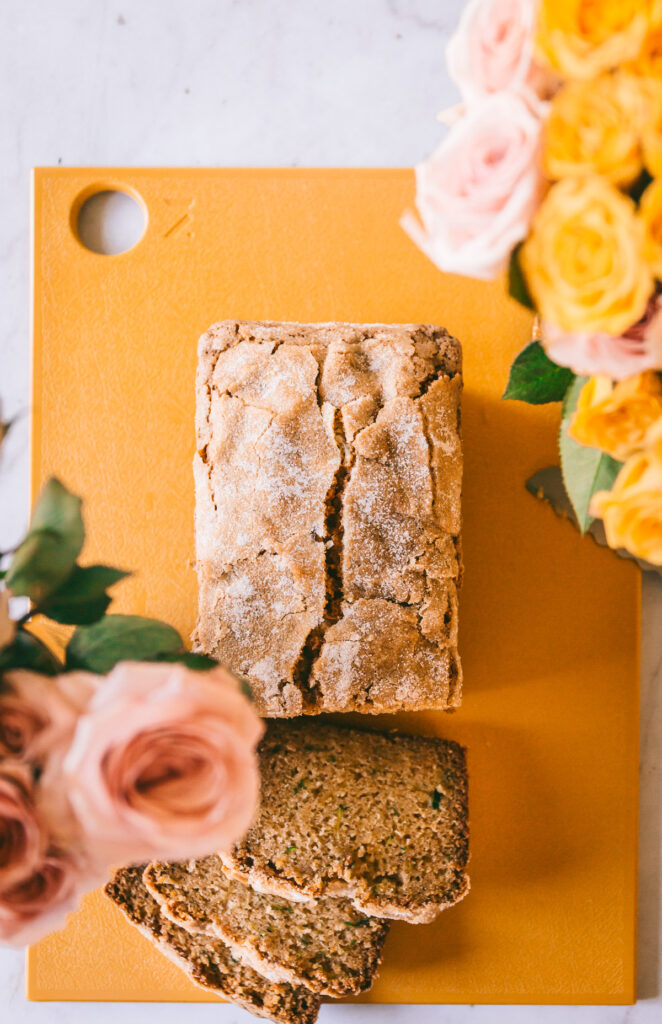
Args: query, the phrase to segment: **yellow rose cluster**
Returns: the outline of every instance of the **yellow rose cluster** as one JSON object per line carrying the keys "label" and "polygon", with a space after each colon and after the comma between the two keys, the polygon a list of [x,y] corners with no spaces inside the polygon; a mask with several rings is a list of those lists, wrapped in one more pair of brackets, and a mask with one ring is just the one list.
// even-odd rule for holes
{"label": "yellow rose cluster", "polygon": [[591,378],[582,388],[574,416],[569,427],[569,435],[580,443],[603,450],[617,460],[623,461],[644,447],[649,430],[662,416],[662,383],[658,374],[652,371],[635,376],[614,384],[609,378],[600,376]]}
{"label": "yellow rose cluster", "polygon": [[[660,332],[652,325],[662,274],[662,0],[539,0],[536,45],[537,58],[556,73],[562,82],[549,104],[543,131],[542,166],[551,185],[535,216],[519,258],[540,318],[564,338],[564,352],[583,352],[583,365],[592,364],[591,375],[582,389],[567,432],[576,442],[602,451],[623,464],[611,491],[594,494],[590,514],[603,517],[608,543],[662,566],[662,377],[648,366],[661,367]],[[620,360],[624,377],[615,382],[607,375]],[[606,350],[618,353],[607,368]],[[634,367],[633,358],[641,358],[640,373]]]}
{"label": "yellow rose cluster", "polygon": [[[543,132],[543,169],[552,184],[534,219],[522,252],[522,264],[530,291],[542,318],[569,332],[598,332],[619,336],[643,317],[657,280],[662,278],[662,0],[539,0],[536,46],[538,57],[558,74],[563,82],[551,101]],[[652,181],[637,204],[625,192],[642,179],[644,170]]]}
{"label": "yellow rose cluster", "polygon": [[447,142],[439,148],[434,173],[417,168],[417,206],[427,234],[408,226],[409,233],[442,269],[488,279],[508,266],[510,294],[537,311],[539,334],[516,358],[505,396],[528,402],[564,400],[561,455],[564,484],[582,529],[588,524],[586,493],[614,479],[613,490],[595,495],[589,514],[603,516],[609,542],[662,565],[662,0],[507,0],[470,0],[447,50],[449,70],[464,101],[455,111],[454,131],[467,145],[449,161]]}
{"label": "yellow rose cluster", "polygon": [[611,491],[604,491],[594,494],[590,508],[591,514],[603,519],[607,540],[612,549],[622,548],[654,565],[662,566],[662,419],[648,433],[646,446],[627,460],[617,477]]}

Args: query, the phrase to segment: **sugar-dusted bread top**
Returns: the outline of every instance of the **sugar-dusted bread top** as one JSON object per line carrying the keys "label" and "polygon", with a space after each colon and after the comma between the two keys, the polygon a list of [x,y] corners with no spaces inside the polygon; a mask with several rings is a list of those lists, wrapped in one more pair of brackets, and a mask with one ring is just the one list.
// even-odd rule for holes
{"label": "sugar-dusted bread top", "polygon": [[303,719],[270,722],[260,748],[262,795],[258,816],[242,841],[228,854],[219,855],[229,874],[262,890],[291,898],[346,897],[363,913],[418,922],[431,921],[440,911],[463,898],[469,886],[466,868],[468,857],[467,775],[464,749],[457,743],[440,739],[370,732]]}
{"label": "sugar-dusted bread top", "polygon": [[461,675],[457,646],[457,591],[461,570],[460,552],[462,453],[460,436],[461,352],[459,343],[441,327],[426,325],[257,323],[228,321],[214,325],[200,340],[197,383],[196,554],[199,583],[199,613],[194,645],[249,679],[261,714],[286,717],[330,711],[391,712],[402,709],[451,708],[460,703]]}
{"label": "sugar-dusted bread top", "polygon": [[389,924],[380,919],[367,917],[356,909],[348,899],[321,898],[313,903],[294,903],[283,898],[259,893],[244,883],[228,878],[217,856],[181,863],[151,863],[144,873],[145,884],[169,919],[191,932],[201,932],[220,938],[229,944],[240,959],[273,980],[303,985],[320,994],[337,997],[358,993],[370,987],[379,964]]}
{"label": "sugar-dusted bread top", "polygon": [[159,906],[143,884],[143,866],[120,869],[105,887],[105,893],[122,911],[128,919],[153,941],[160,950],[181,968],[196,983],[258,1016],[265,1017],[281,1024],[313,1024],[317,1017],[320,1003],[319,997],[302,987],[273,983],[250,968],[239,963],[229,947],[221,941],[190,933],[174,924],[162,915]]}

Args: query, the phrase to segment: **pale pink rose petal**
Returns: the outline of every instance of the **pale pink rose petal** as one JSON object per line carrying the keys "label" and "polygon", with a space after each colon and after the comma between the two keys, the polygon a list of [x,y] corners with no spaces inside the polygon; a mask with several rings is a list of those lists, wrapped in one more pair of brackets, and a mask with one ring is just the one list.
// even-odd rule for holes
{"label": "pale pink rose petal", "polygon": [[14,670],[5,674],[0,684],[0,754],[30,761],[40,764],[55,746],[68,743],[75,727],[78,714],[84,707],[96,684],[96,677],[86,673],[73,673],[55,679],[25,670]]}
{"label": "pale pink rose petal", "polygon": [[91,874],[86,866],[76,856],[51,849],[34,869],[30,876],[12,887],[0,890],[0,943],[18,947],[36,942],[64,924],[68,913],[75,908],[83,892],[93,889],[105,879],[101,874]]}
{"label": "pale pink rose petal", "polygon": [[559,365],[568,367],[581,376],[605,376],[615,380],[621,380],[649,370],[662,369],[662,311],[657,296],[651,303],[645,317],[622,336],[615,336],[604,333],[566,332],[551,323],[543,323],[542,328],[542,342],[549,358]]}
{"label": "pale pink rose petal", "polygon": [[25,764],[7,760],[0,760],[0,891],[18,884],[30,875],[43,858],[48,841],[48,837],[34,803],[34,788],[30,770]]}
{"label": "pale pink rose petal", "polygon": [[540,111],[520,95],[500,93],[489,96],[477,106],[469,109],[465,117],[451,128],[445,140],[430,158],[416,168],[416,204],[422,225],[411,213],[404,216],[402,225],[412,239],[441,270],[489,280],[506,268],[512,248],[526,236],[533,215],[541,199],[544,185],[540,164],[541,128]]}
{"label": "pale pink rose petal", "polygon": [[460,89],[464,100],[472,101],[483,96],[507,90],[516,91],[523,87],[539,88],[546,92],[546,81],[534,60],[534,45],[536,6],[533,0],[471,0],[464,8],[458,27],[448,43],[446,54],[449,73]]}
{"label": "pale pink rose petal", "polygon": [[181,666],[123,663],[112,671],[91,701],[87,713],[81,717],[62,768],[70,803],[86,835],[86,847],[96,863],[139,862],[148,858],[173,859],[201,856],[228,846],[243,834],[253,817],[259,793],[259,776],[255,748],[264,727],[233,677],[220,669],[204,673],[191,671]]}

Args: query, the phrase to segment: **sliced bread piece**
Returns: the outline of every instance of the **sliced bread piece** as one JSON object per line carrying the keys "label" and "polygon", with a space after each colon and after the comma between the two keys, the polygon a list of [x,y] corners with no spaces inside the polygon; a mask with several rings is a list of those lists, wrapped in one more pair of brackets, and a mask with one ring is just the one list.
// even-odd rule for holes
{"label": "sliced bread piece", "polygon": [[154,942],[161,952],[183,969],[194,982],[258,1016],[265,1017],[281,1024],[313,1024],[317,1017],[320,1003],[319,997],[302,987],[294,987],[288,984],[275,984],[248,967],[238,963],[229,947],[221,941],[193,935],[169,921],[161,913],[159,906],[146,888],[143,881],[144,866],[120,869],[105,887],[105,894],[122,910],[126,917]]}
{"label": "sliced bread piece", "polygon": [[229,875],[265,892],[300,901],[324,896],[347,897],[362,913],[420,923],[432,920],[440,911],[462,899],[467,892],[468,828],[467,775],[464,749],[456,742],[433,738],[378,733],[301,719],[270,722],[260,748],[262,786],[261,805],[252,827],[231,852],[219,854]]}
{"label": "sliced bread piece", "polygon": [[168,919],[191,932],[206,933],[226,942],[241,962],[247,964],[269,979],[303,985],[318,993],[338,998],[369,989],[380,962],[388,924],[379,918],[366,917],[346,899],[321,899],[313,903],[292,903],[280,897],[262,894],[241,882],[227,878],[218,856],[181,863],[151,863],[142,878]]}

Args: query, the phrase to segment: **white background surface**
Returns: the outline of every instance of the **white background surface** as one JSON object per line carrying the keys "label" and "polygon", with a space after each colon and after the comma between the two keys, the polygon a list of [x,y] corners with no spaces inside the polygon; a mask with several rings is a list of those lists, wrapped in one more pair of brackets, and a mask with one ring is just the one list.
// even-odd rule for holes
{"label": "white background surface", "polygon": [[[27,504],[27,412],[29,405],[29,172],[32,165],[411,165],[429,152],[441,136],[434,113],[457,99],[444,69],[444,47],[463,0],[0,0],[0,389],[5,415],[24,414],[8,446],[0,480],[0,548],[10,547],[24,527]],[[635,1008],[423,1007],[323,1007],[321,1024],[401,1024],[405,1021],[452,1024],[617,1024],[662,1021],[660,989],[660,759],[662,747],[662,580],[644,580],[640,923],[640,1002]],[[250,1016],[229,1006],[78,1004],[30,1004],[23,1000],[23,955],[0,950],[0,1021],[11,1024],[102,1024],[122,1018],[123,1024],[142,1024],[158,1015],[159,1023],[247,1024]]]}

